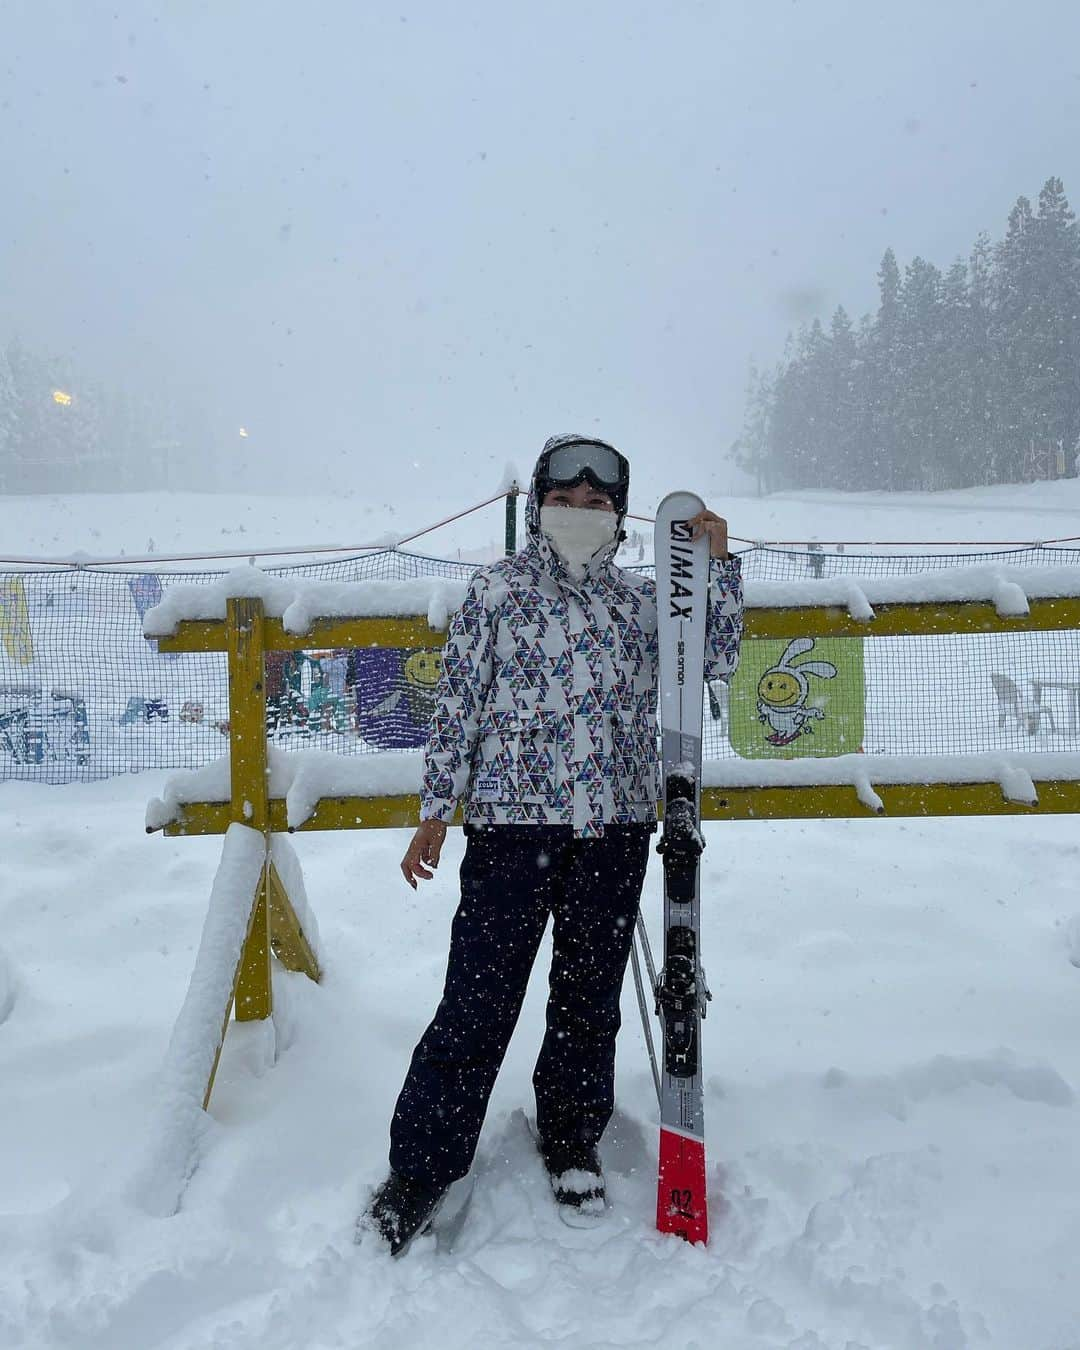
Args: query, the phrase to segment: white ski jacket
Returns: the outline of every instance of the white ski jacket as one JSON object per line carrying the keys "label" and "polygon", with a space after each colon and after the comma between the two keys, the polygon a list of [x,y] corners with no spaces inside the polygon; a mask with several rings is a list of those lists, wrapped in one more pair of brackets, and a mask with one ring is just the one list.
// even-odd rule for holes
{"label": "white ski jacket", "polygon": [[[451,620],[424,760],[420,818],[450,821],[460,800],[466,823],[571,825],[578,837],[598,837],[609,823],[656,823],[659,786],[657,743],[657,626],[654,581],[614,566],[617,540],[593,557],[581,582],[575,582],[539,527],[535,482],[529,492],[526,517],[529,543],[523,551],[474,573],[462,608]],[[705,678],[729,678],[737,668],[743,624],[743,601],[740,561],[711,561]]]}

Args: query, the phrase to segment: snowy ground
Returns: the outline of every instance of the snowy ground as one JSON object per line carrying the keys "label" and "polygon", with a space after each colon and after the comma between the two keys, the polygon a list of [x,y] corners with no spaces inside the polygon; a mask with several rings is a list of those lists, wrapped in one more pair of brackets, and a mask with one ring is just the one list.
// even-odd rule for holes
{"label": "snowy ground", "polygon": [[[1080,1350],[1080,1106],[1080,841],[1071,818],[712,825],[705,860],[705,957],[715,998],[706,1028],[713,1241],[704,1251],[654,1234],[655,1099],[628,982],[615,1120],[604,1145],[613,1208],[599,1232],[575,1233],[558,1223],[520,1116],[543,1023],[543,958],[495,1094],[477,1161],[475,1201],[452,1251],[427,1238],[399,1263],[351,1244],[354,1213],[385,1167],[387,1121],[413,1045],[435,1005],[441,980],[462,840],[454,833],[438,881],[415,896],[396,874],[404,834],[311,835],[297,841],[327,960],[321,987],[287,974],[277,981],[276,1059],[257,1027],[231,1028],[214,1096],[206,1155],[175,1218],[150,1218],[133,1203],[132,1180],[149,1138],[154,1083],[191,971],[221,840],[167,840],[142,833],[144,803],[162,790],[163,773],[64,786],[0,783],[6,847],[0,891],[0,1338],[1,1350],[380,1350],[662,1347],[666,1350]],[[156,552],[365,539],[392,526],[382,505],[349,500],[166,496],[0,499],[0,532],[10,553],[141,553],[152,530]],[[750,538],[1043,539],[1080,533],[1080,482],[935,496],[798,494],[726,503],[734,532]],[[433,497],[400,507],[401,534],[466,503]],[[427,542],[432,554],[487,546],[475,521]],[[644,899],[656,942],[660,878],[652,870]]]}
{"label": "snowy ground", "polygon": [[[498,492],[501,479],[494,473],[489,482],[433,484],[427,479],[410,486],[410,493],[391,503],[351,491],[307,496],[171,493],[17,496],[0,497],[0,536],[5,557],[66,557],[75,552],[104,557],[239,550],[242,558],[251,550],[293,546],[382,544],[405,537]],[[710,488],[705,474],[702,482],[685,484],[702,494],[708,504],[728,517],[733,536],[752,541],[862,540],[930,543],[1040,541],[1080,535],[1080,479],[1022,485],[1004,485],[944,493],[835,493],[811,491],[733,498]],[[504,543],[503,507],[499,501],[408,546],[447,559],[499,556]],[[670,485],[657,468],[635,474],[630,510],[650,517]],[[631,520],[629,527],[643,532],[647,543],[651,527]]]}
{"label": "snowy ground", "polygon": [[[1075,1269],[1080,1243],[1080,1059],[1076,833],[1071,819],[713,825],[705,869],[706,955],[715,998],[706,1028],[713,1243],[698,1251],[652,1232],[655,1101],[628,982],[615,1122],[604,1144],[613,1208],[600,1232],[576,1233],[558,1223],[520,1117],[542,1028],[544,981],[539,967],[481,1140],[474,1205],[452,1252],[426,1239],[401,1263],[351,1245],[352,1220],[363,1193],[384,1171],[387,1122],[411,1047],[438,997],[460,847],[456,833],[437,882],[415,897],[395,874],[402,833],[308,836],[297,841],[328,960],[322,986],[288,975],[278,981],[277,1061],[269,1068],[255,1028],[232,1027],[214,1097],[209,1151],[174,1219],[149,1219],[131,1203],[129,1183],[147,1131],[152,1084],[189,976],[220,841],[146,838],[140,824],[156,774],[82,786],[3,785],[8,830],[0,920],[0,1063],[7,1108],[0,1119],[0,1346],[81,1350],[301,1350],[329,1347],[698,1347],[908,1350],[1076,1350],[1080,1337]],[[644,898],[651,919],[660,911],[655,869]]]}

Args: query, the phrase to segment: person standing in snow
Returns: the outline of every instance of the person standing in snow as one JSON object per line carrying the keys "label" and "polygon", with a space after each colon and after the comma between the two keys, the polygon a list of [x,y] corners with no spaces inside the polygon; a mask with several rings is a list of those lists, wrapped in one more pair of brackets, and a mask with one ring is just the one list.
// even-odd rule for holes
{"label": "person standing in snow", "polygon": [[[533,1077],[538,1145],[558,1203],[576,1218],[604,1213],[604,1183],[597,1146],[613,1110],[615,1048],[622,980],[629,955],[659,797],[656,743],[657,653],[655,582],[614,565],[628,503],[629,463],[613,446],[595,439],[567,434],[547,441],[533,473],[526,512],[528,542],[522,552],[474,573],[462,608],[451,621],[426,749],[419,824],[400,867],[410,886],[431,878],[457,804],[462,803],[467,841],[443,998],[415,1050],[391,1123],[390,1175],[375,1192],[361,1221],[398,1255],[429,1225],[449,1185],[470,1169],[492,1087],[516,1022],[549,913],[555,926],[546,1031]],[[730,678],[738,663],[743,611],[740,561],[728,553],[727,522],[706,509],[693,522],[696,537],[708,534],[711,559],[705,678]]]}

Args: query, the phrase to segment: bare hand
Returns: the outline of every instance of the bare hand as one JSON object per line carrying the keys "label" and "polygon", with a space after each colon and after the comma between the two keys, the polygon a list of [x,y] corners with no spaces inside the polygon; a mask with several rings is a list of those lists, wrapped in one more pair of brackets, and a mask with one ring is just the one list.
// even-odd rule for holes
{"label": "bare hand", "polygon": [[428,819],[420,823],[400,864],[403,875],[410,886],[415,890],[418,878],[426,881],[432,878],[434,870],[438,865],[447,828],[445,823],[436,819]]}
{"label": "bare hand", "polygon": [[708,536],[710,557],[726,560],[729,556],[728,543],[728,528],[727,521],[705,508],[688,522],[693,528],[693,539],[699,538],[704,534]]}

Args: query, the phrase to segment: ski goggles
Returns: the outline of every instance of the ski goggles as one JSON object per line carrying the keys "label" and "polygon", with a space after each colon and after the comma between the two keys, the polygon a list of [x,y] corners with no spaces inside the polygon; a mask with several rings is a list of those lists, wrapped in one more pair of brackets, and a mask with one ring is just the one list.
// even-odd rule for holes
{"label": "ski goggles", "polygon": [[603,442],[591,441],[577,441],[553,447],[542,455],[536,469],[536,482],[542,492],[558,487],[570,488],[586,480],[595,488],[608,494],[618,510],[624,512],[626,508],[629,482],[629,463],[618,451]]}

